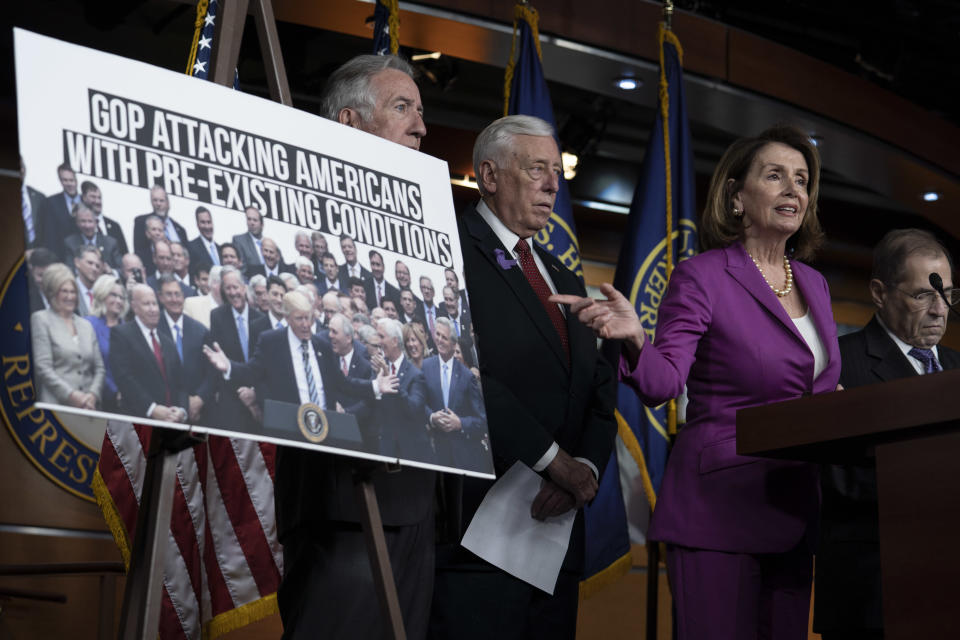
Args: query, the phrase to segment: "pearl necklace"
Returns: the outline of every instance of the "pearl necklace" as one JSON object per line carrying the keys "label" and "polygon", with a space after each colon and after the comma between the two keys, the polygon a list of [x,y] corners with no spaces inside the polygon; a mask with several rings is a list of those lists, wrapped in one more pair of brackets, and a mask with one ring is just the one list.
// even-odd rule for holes
{"label": "pearl necklace", "polygon": [[786,296],[792,291],[793,281],[792,269],[789,260],[785,254],[783,258],[783,262],[786,275],[785,284],[783,289],[778,289],[771,284],[767,278],[759,262],[752,254],[749,254],[752,260],[767,284],[776,295],[781,298]]}

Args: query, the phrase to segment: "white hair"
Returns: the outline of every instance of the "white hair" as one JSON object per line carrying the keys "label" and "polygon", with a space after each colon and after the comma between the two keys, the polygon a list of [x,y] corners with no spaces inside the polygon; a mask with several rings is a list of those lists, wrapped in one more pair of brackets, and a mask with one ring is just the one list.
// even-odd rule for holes
{"label": "white hair", "polygon": [[398,345],[403,345],[403,336],[402,329],[403,325],[397,320],[390,318],[382,318],[377,321],[377,327],[384,330],[385,334],[389,337],[395,338]]}
{"label": "white hair", "polygon": [[482,183],[480,169],[482,162],[490,160],[500,165],[504,164],[507,152],[514,144],[514,138],[519,135],[536,136],[555,136],[554,128],[546,121],[533,116],[523,115],[510,115],[496,120],[485,128],[479,135],[476,140],[473,151],[473,164],[481,195],[490,195],[484,191]]}

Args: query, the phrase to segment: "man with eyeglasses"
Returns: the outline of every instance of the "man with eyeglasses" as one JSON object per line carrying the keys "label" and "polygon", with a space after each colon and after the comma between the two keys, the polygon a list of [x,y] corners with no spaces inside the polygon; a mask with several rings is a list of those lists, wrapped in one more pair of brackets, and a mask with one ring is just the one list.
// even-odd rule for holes
{"label": "man with eyeglasses", "polygon": [[[585,531],[582,507],[593,499],[612,449],[617,428],[612,409],[616,390],[612,369],[597,352],[595,337],[586,325],[567,320],[562,309],[548,299],[551,293],[586,295],[578,278],[532,239],[549,221],[556,198],[562,164],[552,125],[532,116],[512,115],[491,123],[476,139],[472,158],[482,201],[458,218],[465,276],[480,360],[490,442],[497,475],[502,475],[518,460],[544,477],[538,495],[524,507],[538,521],[573,511],[574,524],[553,594],[545,593],[463,549],[458,535],[453,535],[437,548],[438,567],[431,618],[431,636],[449,638],[575,638],[580,583],[584,568]],[[462,482],[460,520],[460,531],[465,530],[493,482],[466,477]],[[426,301],[434,292],[424,291]]]}
{"label": "man with eyeglasses", "polygon": [[[943,245],[929,232],[916,229],[903,229],[888,232],[874,250],[873,267],[869,289],[877,310],[873,318],[862,330],[839,338],[842,363],[841,386],[849,388],[960,367],[960,353],[938,345],[947,328],[948,303],[930,286],[930,273],[937,273],[941,278],[946,299],[953,305],[960,300],[960,289],[953,289],[952,260]],[[814,630],[822,634],[824,640],[840,638],[883,639],[880,560],[878,534],[877,490],[874,463],[872,459],[860,465],[824,465],[822,477],[823,496],[821,538],[816,562]]]}

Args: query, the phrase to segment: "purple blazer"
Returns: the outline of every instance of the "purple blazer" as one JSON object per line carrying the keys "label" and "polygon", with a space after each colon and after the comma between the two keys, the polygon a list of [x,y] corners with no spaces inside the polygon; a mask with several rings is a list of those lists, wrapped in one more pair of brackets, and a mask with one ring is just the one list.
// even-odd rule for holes
{"label": "purple blazer", "polygon": [[820,273],[801,263],[791,262],[795,284],[806,302],[830,360],[818,379],[813,379],[814,357],[794,324],[740,243],[725,248],[712,250],[680,263],[672,275],[668,290],[660,306],[655,344],[646,343],[632,372],[624,358],[620,361],[620,377],[651,407],[679,395],[686,383],[689,397],[687,421],[679,433],[668,463],[648,535],[652,539],[695,548],[744,553],[771,553],[791,550],[816,526],[819,504],[818,474],[816,465],[736,455],[736,410],[836,389],[840,373],[839,350],[827,283]]}

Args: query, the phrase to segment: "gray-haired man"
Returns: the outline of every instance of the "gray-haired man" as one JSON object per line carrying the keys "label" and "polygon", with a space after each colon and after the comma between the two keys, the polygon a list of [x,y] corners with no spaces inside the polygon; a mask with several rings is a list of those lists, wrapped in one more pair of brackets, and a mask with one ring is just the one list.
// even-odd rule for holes
{"label": "gray-haired man", "polygon": [[[284,578],[277,598],[286,638],[339,637],[376,638],[385,636],[388,630],[377,606],[373,580],[353,492],[351,463],[339,457],[291,448],[279,448],[277,457],[276,494],[279,539],[284,546]],[[374,482],[408,639],[425,637],[433,583],[434,557],[433,472],[405,469],[397,473],[374,473]],[[365,55],[353,58],[332,74],[323,93],[323,113],[327,118],[417,150],[426,131],[420,97],[410,65],[398,57]],[[317,486],[338,486],[337,495],[317,496]]]}

